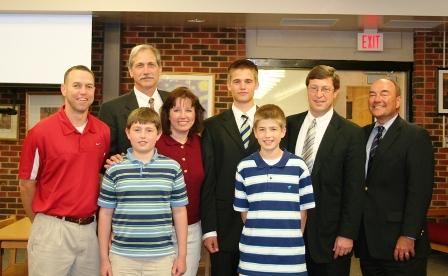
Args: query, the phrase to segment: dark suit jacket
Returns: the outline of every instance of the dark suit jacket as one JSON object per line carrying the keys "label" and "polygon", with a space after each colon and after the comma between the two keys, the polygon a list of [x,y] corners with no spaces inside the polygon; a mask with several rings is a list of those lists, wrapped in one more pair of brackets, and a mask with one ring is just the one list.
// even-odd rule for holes
{"label": "dark suit jacket", "polygon": [[238,127],[231,109],[229,109],[220,114],[210,118],[204,122],[205,128],[202,137],[202,150],[205,173],[205,178],[201,194],[201,214],[202,230],[204,234],[213,231],[217,231],[220,251],[238,251],[238,245],[243,225],[241,218],[240,213],[233,211],[234,188],[236,169],[239,162],[245,157],[256,151],[259,147],[252,131],[248,149],[244,148]]}
{"label": "dark suit jacket", "polygon": [[[368,250],[372,257],[380,259],[392,260],[397,239],[401,236],[406,236],[416,238],[415,245],[416,257],[427,256],[430,250],[426,228],[426,212],[431,200],[434,170],[434,159],[433,150],[430,138],[426,130],[419,126],[406,122],[398,116],[380,142],[378,147],[369,172],[366,178],[367,191],[365,191],[365,201],[363,213],[363,221]],[[366,141],[374,126],[374,124],[364,127]],[[357,248],[357,253],[361,258],[365,257],[366,248]]]}
{"label": "dark suit jacket", "polygon": [[[111,135],[111,140],[110,155],[125,153],[130,146],[130,143],[125,133],[126,124],[128,115],[135,109],[138,108],[138,103],[135,94],[133,90],[128,93],[120,96],[101,105],[98,117],[109,126]],[[169,92],[158,90],[163,102],[169,96]]]}
{"label": "dark suit jacket", "polygon": [[[365,146],[362,129],[334,112],[329,124],[325,132],[317,152],[311,177],[315,197],[316,207],[308,211],[305,235],[306,247],[315,263],[328,263],[332,261],[334,252],[332,251],[336,237],[341,236],[355,240],[357,237],[360,224],[364,178]],[[305,112],[287,117],[287,132],[284,142],[288,150],[294,153],[299,132],[307,113]]]}

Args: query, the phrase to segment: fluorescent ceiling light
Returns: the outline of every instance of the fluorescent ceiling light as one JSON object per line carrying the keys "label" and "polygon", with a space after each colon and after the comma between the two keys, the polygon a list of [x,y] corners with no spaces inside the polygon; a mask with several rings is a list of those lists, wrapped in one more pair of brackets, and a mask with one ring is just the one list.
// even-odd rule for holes
{"label": "fluorescent ceiling light", "polygon": [[443,23],[440,21],[429,21],[409,20],[390,20],[390,21],[386,23],[381,27],[386,28],[396,28],[409,29],[430,28],[434,28],[438,26]]}
{"label": "fluorescent ceiling light", "polygon": [[261,99],[267,94],[272,91],[272,90],[278,83],[284,79],[285,75],[285,70],[266,70],[260,69],[259,72],[258,76],[259,84],[258,88],[255,92],[254,98],[257,99]]}
{"label": "fluorescent ceiling light", "polygon": [[282,18],[280,22],[280,25],[285,26],[292,26],[301,27],[299,26],[306,27],[330,27],[334,25],[335,25],[338,20],[339,19],[310,19],[290,18]]}
{"label": "fluorescent ceiling light", "polygon": [[187,22],[190,23],[201,23],[205,22],[205,19],[195,18],[191,19],[187,19]]}

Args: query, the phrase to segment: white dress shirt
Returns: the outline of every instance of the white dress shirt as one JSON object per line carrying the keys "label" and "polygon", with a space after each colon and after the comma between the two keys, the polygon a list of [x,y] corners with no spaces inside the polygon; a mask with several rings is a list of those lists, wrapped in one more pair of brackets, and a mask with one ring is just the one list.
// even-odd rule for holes
{"label": "white dress shirt", "polygon": [[254,121],[254,117],[256,110],[256,105],[254,105],[246,112],[245,113],[240,110],[233,104],[232,105],[232,110],[235,118],[236,124],[237,122],[238,129],[241,129],[242,123],[243,125],[244,120],[241,116],[244,114],[248,116],[248,122],[250,127],[250,131],[252,131]]}
{"label": "white dress shirt", "polygon": [[[139,108],[140,107],[150,107],[149,105],[149,101],[150,97],[144,93],[140,91],[135,87],[134,86],[134,90],[137,100]],[[157,89],[157,87],[152,96],[153,99],[154,97],[154,110],[158,113],[160,114],[160,108],[162,107],[163,103],[162,99]]]}
{"label": "white dress shirt", "polygon": [[333,108],[326,113],[323,116],[316,118],[314,118],[309,110],[300,129],[295,149],[295,155],[302,157],[302,153],[308,129],[313,119],[316,119],[316,127],[315,138],[313,146],[312,160],[315,160],[317,152],[325,132],[333,115],[334,111]]}

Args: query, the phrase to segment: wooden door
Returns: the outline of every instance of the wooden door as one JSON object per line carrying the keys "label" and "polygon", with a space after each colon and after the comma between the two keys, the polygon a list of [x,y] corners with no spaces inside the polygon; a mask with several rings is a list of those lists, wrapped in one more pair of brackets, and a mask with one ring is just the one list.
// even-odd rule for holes
{"label": "wooden door", "polygon": [[357,124],[362,127],[369,124],[373,122],[373,118],[369,110],[368,106],[369,90],[369,86],[347,86],[346,100],[347,110],[346,108],[347,119]]}

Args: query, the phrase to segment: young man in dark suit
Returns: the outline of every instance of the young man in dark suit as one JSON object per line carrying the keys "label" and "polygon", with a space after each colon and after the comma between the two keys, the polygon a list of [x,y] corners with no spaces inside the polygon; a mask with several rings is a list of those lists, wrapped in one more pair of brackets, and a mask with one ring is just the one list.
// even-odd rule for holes
{"label": "young man in dark suit", "polygon": [[361,267],[363,275],[426,275],[427,257],[430,251],[426,227],[426,213],[431,200],[434,174],[434,157],[432,144],[427,131],[421,127],[407,122],[398,115],[401,98],[400,88],[395,81],[387,79],[380,79],[373,83],[370,90],[368,103],[371,114],[376,118],[376,122],[364,128],[367,143],[365,149],[367,156],[365,163],[366,176],[365,185],[365,201],[360,235],[356,247],[356,253],[360,258]]}
{"label": "young man in dark suit", "polygon": [[234,187],[236,170],[238,164],[243,158],[256,151],[259,146],[252,132],[253,121],[256,108],[253,97],[258,84],[258,70],[256,65],[247,59],[234,61],[229,67],[227,85],[233,99],[232,108],[206,120],[204,124],[205,128],[202,137],[202,148],[205,177],[201,195],[201,217],[204,245],[211,254],[211,276],[228,276],[237,275],[237,269],[239,258],[239,252],[238,245],[243,225],[240,214],[233,210]]}
{"label": "young man in dark suit", "polygon": [[111,131],[111,144],[110,155],[120,154],[125,153],[130,146],[129,140],[125,134],[126,123],[128,115],[135,109],[139,107],[153,107],[158,113],[164,101],[168,96],[168,92],[158,90],[157,86],[162,69],[161,58],[160,52],[155,47],[145,44],[135,46],[132,50],[129,57],[128,66],[129,74],[134,80],[134,87],[132,91],[117,98],[102,104],[99,113],[99,118],[109,126]]}
{"label": "young man in dark suit", "polygon": [[305,241],[307,253],[307,266],[309,275],[323,275],[348,276],[350,272],[350,261],[352,253],[353,241],[357,238],[361,215],[364,175],[364,163],[365,157],[363,137],[361,128],[343,118],[333,110],[333,103],[339,91],[340,81],[335,69],[329,66],[320,65],[313,68],[309,73],[306,79],[309,107],[307,112],[289,116],[287,120],[287,133],[285,139],[285,145],[289,151],[303,158],[307,164],[311,173],[312,184],[315,195],[316,207],[308,212],[305,234]]}

